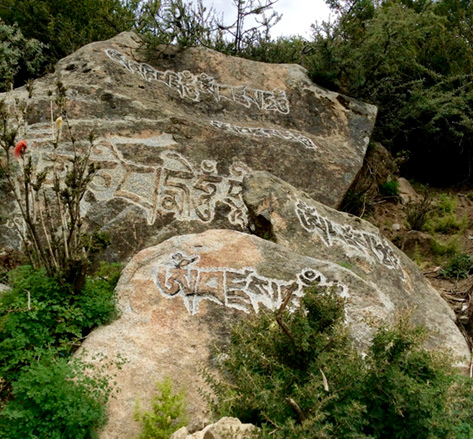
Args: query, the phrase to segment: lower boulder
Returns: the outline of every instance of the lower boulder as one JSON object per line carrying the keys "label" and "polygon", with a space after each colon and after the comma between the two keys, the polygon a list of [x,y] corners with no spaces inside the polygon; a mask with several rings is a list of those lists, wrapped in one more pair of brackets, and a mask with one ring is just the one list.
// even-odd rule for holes
{"label": "lower boulder", "polygon": [[[228,343],[231,323],[236,320],[265,309],[278,309],[288,292],[293,292],[293,300],[290,306],[296,307],[307,286],[316,284],[321,291],[330,289],[347,298],[346,319],[353,337],[363,350],[369,342],[372,330],[365,321],[369,317],[375,317],[383,321],[389,320],[399,307],[388,298],[389,291],[384,291],[352,270],[334,262],[295,253],[282,246],[256,236],[228,230],[210,230],[200,234],[177,236],[137,254],[126,267],[117,286],[117,294],[122,316],[110,325],[98,328],[83,343],[82,354],[91,359],[97,354],[103,354],[112,359],[119,355],[126,358],[128,362],[115,374],[120,394],[110,401],[109,410],[110,421],[101,434],[101,439],[130,439],[136,437],[140,426],[133,419],[135,401],[138,396],[144,409],[151,399],[155,388],[154,383],[170,376],[176,388],[186,388],[191,431],[196,431],[208,423],[208,411],[199,390],[207,386],[198,371],[203,367],[212,370],[216,360],[216,347],[223,348]],[[431,291],[431,303],[444,304],[446,312],[437,323],[440,332],[432,335],[436,343],[450,348],[458,355],[468,355],[468,346],[448,313],[448,308],[435,291]],[[436,313],[425,312],[425,320],[441,317]],[[397,294],[409,296],[407,290]]]}
{"label": "lower boulder", "polygon": [[381,234],[378,228],[366,221],[352,215],[332,209],[310,198],[303,192],[283,181],[265,172],[253,172],[245,178],[243,195],[251,221],[249,226],[260,236],[268,236],[275,242],[299,254],[328,261],[345,268],[368,285],[370,290],[375,292],[376,299],[370,303],[359,304],[358,296],[360,292],[352,289],[348,306],[356,316],[365,313],[366,309],[371,309],[373,316],[383,318],[381,310],[387,310],[390,317],[403,310],[411,312],[414,324],[424,325],[432,334],[426,342],[426,348],[448,348],[459,357],[469,358],[469,352],[466,342],[457,327],[455,314],[424,276],[415,263]]}

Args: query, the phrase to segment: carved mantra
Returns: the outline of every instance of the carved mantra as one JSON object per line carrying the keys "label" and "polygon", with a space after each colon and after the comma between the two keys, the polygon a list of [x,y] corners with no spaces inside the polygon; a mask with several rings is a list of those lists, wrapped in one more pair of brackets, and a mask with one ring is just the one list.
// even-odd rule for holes
{"label": "carved mantra", "polygon": [[176,72],[169,70],[162,72],[145,63],[140,63],[130,60],[120,52],[114,49],[106,49],[105,52],[109,58],[123,66],[132,73],[137,73],[147,81],[158,81],[177,91],[181,97],[197,102],[201,101],[201,94],[210,95],[218,102],[222,100],[229,100],[249,108],[253,105],[264,111],[276,111],[285,114],[290,113],[289,103],[287,99],[285,91],[276,88],[271,91],[267,91],[250,88],[246,86],[234,86],[217,83],[214,78],[204,73],[196,75],[188,71]]}
{"label": "carved mantra", "polygon": [[291,281],[269,278],[259,275],[254,268],[246,267],[239,269],[233,269],[225,267],[199,267],[200,257],[197,255],[187,256],[182,252],[177,252],[171,256],[168,263],[153,269],[153,278],[160,294],[169,299],[181,297],[186,308],[191,315],[195,315],[198,311],[200,302],[206,300],[231,308],[237,309],[247,313],[251,311],[258,313],[261,306],[272,310],[278,309],[286,295],[290,290],[294,291],[293,307],[297,306],[298,300],[303,294],[304,288],[314,283],[322,287],[335,290],[335,292],[344,297],[349,297],[346,286],[335,282],[328,282],[323,274],[313,269],[304,269],[298,274],[296,279]]}
{"label": "carved mantra", "polygon": [[373,260],[373,257],[388,268],[396,270],[403,273],[399,259],[384,239],[377,235],[362,231],[358,231],[347,225],[343,225],[333,222],[319,214],[315,207],[311,206],[298,199],[295,206],[296,213],[303,228],[310,233],[316,233],[322,240],[326,246],[332,246],[335,241],[352,247],[363,253],[369,260]]}
{"label": "carved mantra", "polygon": [[[139,163],[124,157],[119,146],[136,142],[136,139],[115,136],[109,138],[99,139],[91,154],[91,161],[99,164],[100,169],[89,187],[96,201],[107,201],[116,198],[121,198],[143,210],[149,225],[153,225],[160,214],[173,213],[178,221],[195,220],[208,223],[214,220],[216,204],[221,203],[229,207],[228,219],[231,224],[243,227],[247,225],[247,209],[242,198],[242,181],[249,168],[241,162],[234,162],[229,169],[229,175],[225,176],[219,175],[217,171],[217,162],[212,160],[203,160],[199,167],[195,167],[180,154],[170,151],[160,151],[156,165],[148,165]],[[53,166],[52,153],[42,150],[39,157],[38,170],[47,169]],[[58,154],[57,162],[65,163],[70,156],[66,152]],[[93,207],[91,203],[84,201],[81,206],[84,214]],[[152,139],[157,144],[159,139]],[[163,134],[163,139],[168,135]]]}
{"label": "carved mantra", "polygon": [[210,124],[222,130],[238,134],[249,135],[257,137],[278,137],[287,140],[300,143],[309,149],[316,150],[317,146],[312,141],[312,140],[298,133],[294,133],[287,130],[280,130],[260,128],[251,128],[232,125],[228,123],[217,121],[211,121]]}

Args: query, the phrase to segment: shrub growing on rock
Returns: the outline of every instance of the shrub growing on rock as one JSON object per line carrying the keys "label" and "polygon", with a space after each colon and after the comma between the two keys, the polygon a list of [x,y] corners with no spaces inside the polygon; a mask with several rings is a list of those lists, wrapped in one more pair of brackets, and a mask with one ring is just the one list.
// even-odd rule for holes
{"label": "shrub growing on rock", "polygon": [[[330,293],[312,289],[306,293],[299,308],[291,313],[281,309],[275,315],[268,312],[241,322],[233,328],[229,350],[225,355],[221,355],[220,367],[223,378],[219,379],[207,372],[203,372],[216,394],[216,399],[210,399],[211,406],[218,415],[231,415],[260,426],[260,437],[283,438],[315,437],[320,438],[445,438],[449,437],[466,438],[473,433],[473,423],[467,414],[473,403],[473,395],[470,382],[458,374],[450,364],[446,354],[429,352],[420,346],[426,334],[422,328],[410,326],[408,316],[401,317],[394,327],[383,326],[378,329],[369,350],[363,354],[358,353],[348,335],[344,320],[343,300]],[[465,386],[461,395],[457,392],[460,386]]]}
{"label": "shrub growing on rock", "polygon": [[168,439],[172,433],[187,424],[186,405],[186,398],[184,390],[174,393],[171,379],[167,376],[163,381],[156,383],[156,388],[159,393],[152,398],[151,405],[151,411],[141,411],[141,406],[139,398],[136,402],[134,416],[135,420],[141,424],[141,431],[138,439]]}

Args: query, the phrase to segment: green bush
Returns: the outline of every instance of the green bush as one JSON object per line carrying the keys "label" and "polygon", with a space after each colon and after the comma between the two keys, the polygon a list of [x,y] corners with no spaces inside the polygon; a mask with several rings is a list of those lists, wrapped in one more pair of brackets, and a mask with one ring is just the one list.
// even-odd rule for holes
{"label": "green bush", "polygon": [[453,214],[458,204],[458,201],[457,196],[451,196],[447,194],[443,193],[441,193],[436,203],[436,210],[437,210],[439,214]]}
{"label": "green bush", "polygon": [[462,279],[467,278],[469,274],[473,267],[473,259],[470,255],[461,253],[454,256],[442,267],[441,274],[443,277],[453,279]]}
{"label": "green bush", "polygon": [[16,24],[8,26],[0,18],[0,91],[8,90],[9,86],[23,84],[27,78],[38,74],[43,66],[45,59],[43,53],[45,46],[37,40],[25,38],[21,31]]}
{"label": "green bush", "polygon": [[382,184],[379,186],[380,194],[384,197],[398,197],[399,195],[399,185],[398,181],[386,181],[386,182]]}
{"label": "green bush", "polygon": [[32,438],[46,437],[62,439],[95,438],[95,431],[106,421],[104,404],[111,391],[106,376],[99,374],[92,375],[89,369],[93,367],[71,358],[71,354],[80,346],[80,341],[95,327],[108,322],[117,316],[114,289],[119,273],[119,265],[103,266],[97,270],[96,275],[88,277],[80,294],[74,294],[72,288],[61,284],[59,280],[46,276],[44,269],[35,270],[28,266],[23,266],[9,273],[10,290],[0,296],[0,397],[0,438],[17,439],[25,437]]}
{"label": "green bush", "polygon": [[432,233],[436,233],[449,234],[460,231],[466,227],[467,221],[466,216],[460,219],[456,216],[455,211],[458,201],[456,196],[450,196],[446,194],[441,194],[435,204],[435,208],[430,218],[425,225],[425,229]]}
{"label": "green bush", "polygon": [[33,38],[46,45],[44,52],[48,64],[53,65],[60,59],[85,45],[94,41],[108,39],[125,30],[131,30],[135,22],[138,2],[133,0],[124,3],[119,0],[3,0],[0,4],[0,15],[5,23],[12,26],[16,23],[27,39]]}
{"label": "green bush", "polygon": [[168,439],[171,434],[183,426],[187,424],[186,403],[186,398],[184,390],[174,394],[171,378],[167,377],[161,382],[156,382],[156,388],[159,393],[152,398],[151,405],[151,411],[141,412],[140,402],[137,398],[134,415],[135,420],[141,424],[141,431],[138,439]]}
{"label": "green bush", "polygon": [[433,231],[444,234],[449,234],[460,231],[465,228],[467,222],[465,217],[458,219],[455,214],[447,214],[442,217],[434,218],[432,226]]}
{"label": "green bush", "polygon": [[409,229],[421,231],[425,229],[427,223],[432,209],[432,198],[426,193],[421,201],[413,204],[408,205],[406,209],[406,221]]}
{"label": "green bush", "polygon": [[471,86],[473,55],[471,40],[471,30],[473,22],[473,4],[468,1],[439,0],[435,1],[387,1],[361,0],[357,1],[329,1],[330,7],[336,11],[332,22],[314,25],[314,38],[309,44],[302,62],[316,83],[337,91],[377,105],[379,109],[373,138],[386,146],[393,154],[408,149],[410,158],[403,166],[403,171],[417,178],[431,183],[458,182],[469,177],[472,159],[472,126],[473,113],[471,104],[473,93]]}
{"label": "green bush", "polygon": [[290,313],[280,309],[276,315],[268,312],[241,322],[233,328],[228,352],[219,355],[221,379],[204,370],[204,375],[216,395],[216,399],[208,398],[212,409],[218,415],[236,416],[245,422],[251,422],[261,427],[259,436],[265,438],[334,438],[369,439],[468,438],[473,432],[473,425],[469,411],[473,403],[470,381],[465,391],[458,395],[455,388],[467,385],[450,364],[446,355],[426,351],[421,345],[426,333],[420,328],[410,326],[408,317],[402,317],[394,327],[381,326],[374,335],[371,347],[362,355],[356,351],[344,325],[344,310],[343,301],[330,292],[313,289],[306,292],[301,307]]}
{"label": "green bush", "polygon": [[105,375],[98,375],[94,369],[94,376],[87,370],[93,367],[77,359],[69,360],[62,358],[55,358],[51,355],[45,355],[39,360],[31,363],[13,384],[12,389],[13,398],[8,401],[0,413],[0,439],[40,438],[67,439],[94,439],[98,437],[97,430],[107,422],[105,404],[112,390]]}
{"label": "green bush", "polygon": [[436,255],[441,257],[444,256],[453,256],[459,252],[461,247],[459,240],[459,236],[454,234],[448,241],[444,242],[441,241],[436,238],[432,238],[430,242],[432,251]]}
{"label": "green bush", "polygon": [[10,282],[12,289],[0,297],[0,376],[10,382],[17,379],[23,367],[28,366],[37,358],[51,352],[67,356],[79,346],[80,341],[94,327],[108,322],[117,316],[114,292],[116,276],[112,279],[89,277],[81,293],[77,296],[57,281],[46,276],[44,270],[34,270],[28,266],[24,266],[10,272]]}

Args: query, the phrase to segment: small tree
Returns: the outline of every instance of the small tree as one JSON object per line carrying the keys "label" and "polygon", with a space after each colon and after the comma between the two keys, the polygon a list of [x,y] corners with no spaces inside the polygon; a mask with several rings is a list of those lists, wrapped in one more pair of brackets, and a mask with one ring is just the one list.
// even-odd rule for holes
{"label": "small tree", "polygon": [[[271,9],[278,0],[233,0],[233,4],[236,9],[236,17],[231,24],[224,24],[222,17],[218,16],[214,8],[206,8],[201,0],[195,2],[180,0],[148,0],[141,5],[137,16],[136,30],[143,36],[148,52],[155,52],[160,45],[177,44],[183,47],[196,46],[205,46],[224,52],[239,55],[245,50],[251,50],[253,46],[262,44],[270,41],[270,29],[280,20],[281,15]],[[245,26],[252,18],[254,22],[249,27]]]}
{"label": "small tree", "polygon": [[0,19],[0,91],[4,91],[15,85],[24,83],[26,78],[29,76],[38,74],[43,66],[45,59],[43,52],[45,48],[44,44],[40,43],[38,40],[25,38],[18,26],[14,25],[10,26],[6,24]]}
{"label": "small tree", "polygon": [[[231,48],[231,53],[235,54],[239,54],[243,49],[261,41],[270,39],[270,29],[279,22],[282,16],[272,9],[277,0],[231,0],[237,12],[235,21],[230,25],[221,27],[232,37]],[[254,20],[255,24],[245,29],[245,23],[249,18]]]}
{"label": "small tree", "polygon": [[[23,243],[24,249],[30,263],[35,268],[44,267],[48,275],[72,286],[73,292],[77,293],[83,286],[90,255],[96,251],[102,249],[107,242],[103,235],[86,231],[80,209],[80,205],[89,184],[98,170],[98,166],[90,161],[90,154],[94,139],[91,133],[86,147],[80,146],[73,133],[67,117],[65,95],[66,89],[58,82],[55,106],[51,101],[51,126],[52,166],[41,170],[28,151],[28,146],[25,140],[20,140],[27,130],[28,101],[20,108],[14,103],[0,102],[0,142],[1,152],[0,168],[8,184],[8,188],[16,203],[23,225],[14,222]],[[65,137],[69,143],[67,153],[69,157],[65,163],[60,156],[60,145]],[[33,92],[32,85],[29,85],[29,100]]]}
{"label": "small tree", "polygon": [[141,412],[140,402],[138,398],[135,405],[134,419],[142,425],[142,428],[138,439],[168,439],[171,434],[183,426],[187,424],[186,405],[186,398],[184,390],[174,393],[171,379],[167,377],[161,382],[156,382],[156,388],[159,393],[152,398],[151,405],[151,411]]}

